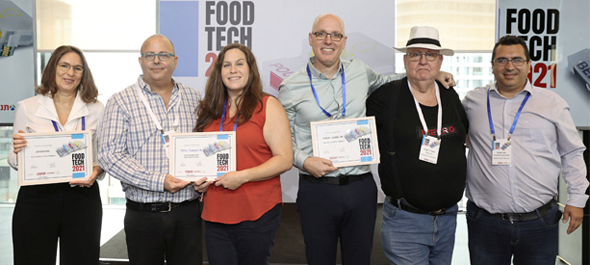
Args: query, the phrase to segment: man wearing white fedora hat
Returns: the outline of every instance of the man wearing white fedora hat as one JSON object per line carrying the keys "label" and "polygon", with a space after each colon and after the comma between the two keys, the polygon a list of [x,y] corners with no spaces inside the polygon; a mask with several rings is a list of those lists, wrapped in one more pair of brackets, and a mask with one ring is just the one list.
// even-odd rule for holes
{"label": "man wearing white fedora hat", "polygon": [[414,264],[435,265],[450,264],[454,246],[457,210],[457,202],[462,198],[466,175],[465,138],[469,127],[466,115],[455,89],[442,89],[442,84],[434,80],[440,70],[444,55],[450,56],[454,54],[453,50],[441,47],[437,28],[420,26],[412,28],[406,47],[394,48],[405,53],[404,61],[407,77],[381,86],[366,100],[367,116],[375,116],[376,121],[381,162],[379,166],[379,175],[386,198],[383,207],[383,224],[381,230],[381,238],[384,251],[392,264]]}
{"label": "man wearing white fedora hat", "polygon": [[[337,245],[340,240],[343,265],[351,264],[356,265],[370,264],[373,236],[376,216],[377,190],[369,166],[334,167],[331,160],[313,156],[310,122],[334,119],[357,118],[365,116],[365,101],[369,94],[383,84],[398,78],[398,75],[384,76],[376,72],[359,60],[341,60],[340,56],[345,47],[347,38],[343,20],[335,14],[322,14],[315,19],[308,38],[314,54],[303,68],[293,74],[283,81],[279,88],[279,99],[286,111],[290,121],[293,138],[294,166],[298,168],[300,173],[297,207],[300,214],[308,264],[330,265],[336,263]],[[439,77],[443,81],[449,77],[449,83],[454,84],[449,73],[441,73]]]}

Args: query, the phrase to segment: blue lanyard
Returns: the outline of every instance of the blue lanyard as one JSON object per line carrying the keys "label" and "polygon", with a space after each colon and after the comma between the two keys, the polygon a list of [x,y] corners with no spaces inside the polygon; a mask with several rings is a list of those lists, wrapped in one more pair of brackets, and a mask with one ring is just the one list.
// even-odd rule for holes
{"label": "blue lanyard", "polygon": [[[53,125],[56,132],[59,132],[59,128],[56,122],[52,120]],[[85,116],[82,116],[82,130],[85,130]]]}
{"label": "blue lanyard", "polygon": [[[310,70],[309,65],[307,65],[307,71],[310,81],[311,88],[313,92],[315,98],[318,105],[327,117],[332,118],[332,115],[325,110],[320,104],[318,96],[312,82],[312,78]],[[345,81],[345,77],[343,65],[342,66],[341,74],[342,88],[342,94],[343,98],[342,107],[342,114],[343,118],[345,116],[346,108],[346,100]]]}
{"label": "blue lanyard", "polygon": [[[522,110],[524,106],[528,100],[531,94],[527,92],[527,94],[522,102],[520,107],[515,116],[513,123],[509,132],[509,135],[507,139],[510,140],[512,134],[513,134],[514,130]],[[491,88],[489,88],[487,92],[487,109],[489,122],[491,131],[494,141],[496,140],[494,125],[492,119],[490,103],[490,98],[489,96]]]}
{"label": "blue lanyard", "polygon": [[[228,101],[227,98],[224,103],[224,106],[220,123],[220,131],[223,131],[223,123],[225,119],[227,109],[227,105]],[[236,131],[237,127],[238,117],[239,119],[239,112],[234,121],[234,124],[233,131]]]}

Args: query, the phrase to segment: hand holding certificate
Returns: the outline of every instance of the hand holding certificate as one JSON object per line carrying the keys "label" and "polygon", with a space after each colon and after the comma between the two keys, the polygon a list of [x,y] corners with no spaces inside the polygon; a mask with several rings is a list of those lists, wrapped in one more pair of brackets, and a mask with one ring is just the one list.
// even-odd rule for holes
{"label": "hand holding certificate", "polygon": [[19,186],[31,185],[57,183],[86,179],[90,177],[93,171],[92,142],[92,137],[90,131],[82,131],[78,132],[31,133],[21,133],[28,144],[18,154],[18,168]]}
{"label": "hand holding certificate", "polygon": [[331,160],[335,167],[340,167],[361,165],[376,164],[380,161],[374,117],[314,122],[311,123],[313,150],[313,155]]}
{"label": "hand holding certificate", "polygon": [[175,133],[170,134],[170,165],[169,174],[173,175],[174,177],[189,181],[194,181],[206,177],[210,180],[214,180],[218,177],[228,172],[236,170],[235,132],[229,132],[225,131],[222,132]]}

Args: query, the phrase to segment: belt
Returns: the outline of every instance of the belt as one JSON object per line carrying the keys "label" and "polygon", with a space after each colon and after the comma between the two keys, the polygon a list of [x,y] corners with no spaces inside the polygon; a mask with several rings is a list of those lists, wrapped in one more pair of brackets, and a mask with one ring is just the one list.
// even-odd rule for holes
{"label": "belt", "polygon": [[300,177],[305,179],[313,183],[320,183],[336,185],[346,185],[353,182],[360,180],[367,177],[372,177],[372,173],[364,173],[366,174],[356,175],[344,175],[337,177],[324,177],[316,178],[313,176],[304,174],[300,174]]}
{"label": "belt", "polygon": [[168,202],[158,203],[140,203],[132,201],[128,199],[127,198],[126,206],[128,209],[140,211],[157,212],[169,212],[174,208],[178,207],[182,204],[191,201],[187,201],[179,203]]}
{"label": "belt", "polygon": [[[451,207],[441,209],[433,211],[430,211],[422,210],[405,203],[405,199],[401,199],[403,200],[398,204],[398,199],[396,199],[390,196],[386,196],[386,200],[394,206],[397,207],[402,210],[413,213],[420,214],[426,214],[430,215],[435,216],[443,215],[451,212],[447,212],[447,210],[451,208]],[[455,212],[457,211],[452,211]]]}
{"label": "belt", "polygon": [[540,207],[533,211],[526,213],[497,213],[492,215],[499,217],[503,220],[513,222],[521,222],[534,220],[547,215],[550,210],[557,204],[555,199],[551,199],[548,203]]}

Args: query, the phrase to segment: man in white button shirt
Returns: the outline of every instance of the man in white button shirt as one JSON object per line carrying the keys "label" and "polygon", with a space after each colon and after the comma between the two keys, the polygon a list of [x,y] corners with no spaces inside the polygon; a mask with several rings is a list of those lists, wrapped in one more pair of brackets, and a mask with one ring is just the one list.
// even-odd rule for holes
{"label": "man in white button shirt", "polygon": [[463,102],[470,123],[469,138],[471,144],[468,157],[466,194],[469,199],[467,210],[467,218],[469,233],[469,244],[471,263],[481,265],[495,265],[510,264],[512,257],[515,264],[555,265],[558,246],[558,222],[562,214],[554,199],[558,194],[558,180],[560,171],[568,186],[567,191],[569,196],[563,214],[563,223],[569,222],[568,234],[577,229],[583,220],[583,208],[588,197],[586,193],[588,182],[582,153],[585,149],[571,116],[568,104],[557,94],[549,90],[532,86],[527,78],[531,63],[526,43],[516,36],[504,36],[494,46],[492,66],[496,82],[469,92]]}

